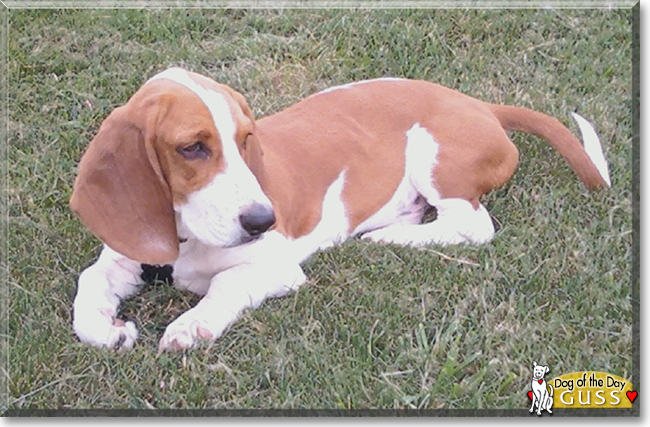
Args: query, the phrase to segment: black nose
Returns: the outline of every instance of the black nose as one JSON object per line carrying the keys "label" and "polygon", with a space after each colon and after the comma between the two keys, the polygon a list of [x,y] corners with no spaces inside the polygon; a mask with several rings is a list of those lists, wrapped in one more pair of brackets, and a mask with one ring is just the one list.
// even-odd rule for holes
{"label": "black nose", "polygon": [[274,212],[271,206],[256,203],[250,207],[246,209],[240,214],[239,218],[241,225],[246,232],[255,237],[260,235],[269,229],[275,222],[275,217]]}

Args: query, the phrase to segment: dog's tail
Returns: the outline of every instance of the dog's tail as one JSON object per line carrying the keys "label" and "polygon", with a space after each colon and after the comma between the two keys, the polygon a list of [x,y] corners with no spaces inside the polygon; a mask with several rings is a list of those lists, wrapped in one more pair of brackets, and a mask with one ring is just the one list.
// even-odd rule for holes
{"label": "dog's tail", "polygon": [[565,159],[587,188],[591,190],[602,187],[610,187],[611,184],[607,162],[604,156],[601,143],[594,129],[590,123],[578,114],[572,113],[574,119],[580,128],[584,142],[584,148],[576,137],[559,121],[545,114],[524,108],[493,104],[488,104],[493,113],[499,121],[504,129],[527,132],[546,139]]}
{"label": "dog's tail", "polygon": [[549,391],[549,397],[553,397],[553,393],[554,391],[553,387],[549,384],[547,382],[547,384]]}

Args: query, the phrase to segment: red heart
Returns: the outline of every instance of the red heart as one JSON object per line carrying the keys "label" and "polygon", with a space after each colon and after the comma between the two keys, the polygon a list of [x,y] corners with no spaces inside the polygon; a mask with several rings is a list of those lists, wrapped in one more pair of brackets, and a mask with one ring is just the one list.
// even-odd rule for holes
{"label": "red heart", "polygon": [[636,391],[627,391],[626,395],[632,404],[636,398],[638,394],[638,392]]}
{"label": "red heart", "polygon": [[539,382],[537,383],[542,384],[544,380],[542,379],[541,379],[537,381]]}
{"label": "red heart", "polygon": [[533,395],[532,391],[528,391],[528,394],[527,392],[529,399],[531,399],[532,401]]}

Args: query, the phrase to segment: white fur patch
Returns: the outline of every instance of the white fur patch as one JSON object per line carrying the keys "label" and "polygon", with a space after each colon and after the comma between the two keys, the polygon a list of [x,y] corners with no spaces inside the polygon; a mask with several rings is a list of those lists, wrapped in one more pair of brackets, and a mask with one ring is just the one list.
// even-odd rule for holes
{"label": "white fur patch", "polygon": [[576,113],[572,113],[572,116],[580,128],[582,134],[584,147],[586,152],[607,184],[607,185],[611,187],[611,182],[608,165],[604,155],[602,145],[595,130],[589,122],[581,116]]}
{"label": "white fur patch", "polygon": [[412,184],[415,188],[427,201],[430,205],[435,206],[438,200],[440,200],[440,195],[433,181],[433,171],[438,162],[439,143],[434,138],[430,131],[419,124],[415,124],[407,133],[406,161],[409,169],[409,177]]}
{"label": "white fur patch", "polygon": [[290,255],[292,251],[291,243],[277,231],[270,231],[263,234],[261,238],[250,243],[228,248],[223,248],[206,245],[197,240],[190,240],[180,245],[180,255],[177,261],[173,264],[174,272],[175,285],[200,295],[206,294],[213,277],[223,271],[241,264],[260,262],[277,266],[297,263]]}
{"label": "white fur patch", "polygon": [[356,228],[352,234],[356,235],[397,223],[408,224],[419,224],[427,208],[427,202],[432,205],[440,198],[438,193],[432,184],[432,171],[437,162],[438,144],[425,128],[416,123],[406,133],[407,142],[405,152],[405,163],[404,176],[392,197],[382,208]]}
{"label": "white fur patch", "polygon": [[475,210],[468,201],[461,199],[441,199],[436,205],[438,216],[433,222],[422,224],[403,224],[397,223],[366,233],[363,237],[376,242],[418,246],[429,244],[451,245],[464,243],[479,244],[485,243],[491,240],[494,234],[494,228],[487,210],[481,205]]}
{"label": "white fur patch", "polygon": [[252,203],[250,188],[246,188],[245,181],[240,179],[239,174],[233,173],[216,174],[208,185],[188,195],[186,203],[173,207],[179,214],[179,229],[188,231],[184,236],[191,236],[208,245],[224,247],[240,244],[245,233],[240,223],[239,216],[242,209]]}
{"label": "white fur patch", "polygon": [[321,219],[312,232],[291,242],[292,251],[298,262],[301,262],[317,250],[330,247],[346,239],[349,235],[349,221],[347,215],[346,208],[342,198],[345,181],[346,172],[342,171],[334,182],[329,187],[323,200]]}

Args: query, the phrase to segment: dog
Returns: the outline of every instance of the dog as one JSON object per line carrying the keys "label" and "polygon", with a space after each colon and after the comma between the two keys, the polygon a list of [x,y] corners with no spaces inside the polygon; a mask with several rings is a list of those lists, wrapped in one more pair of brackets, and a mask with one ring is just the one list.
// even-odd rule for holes
{"label": "dog", "polygon": [[[139,336],[135,323],[117,318],[120,301],[139,292],[144,266],[170,265],[175,285],[203,296],[199,303],[168,325],[159,343],[159,351],[188,349],[203,340],[217,340],[244,310],[297,289],[307,281],[300,264],[315,252],[357,235],[372,241],[406,245],[484,243],[491,240],[495,227],[480,197],[507,182],[517,166],[518,152],[505,130],[518,130],[541,136],[555,147],[590,190],[611,185],[607,165],[595,130],[583,117],[573,114],[585,141],[585,146],[555,118],[528,109],[486,103],[430,82],[393,78],[381,78],[325,89],[278,113],[256,121],[243,95],[205,76],[173,66],[149,79],[126,103],[109,113],[81,159],[70,202],[71,208],[104,246],[97,260],[80,274],[73,306],[73,328],[81,341],[98,347],[131,348]],[[433,222],[421,223],[424,213],[433,206],[438,214]]]}
{"label": "dog", "polygon": [[549,372],[548,366],[543,366],[539,365],[535,362],[533,362],[533,378],[531,383],[532,391],[532,404],[529,412],[533,414],[535,405],[537,405],[537,415],[541,415],[541,411],[545,410],[550,414],[552,414],[551,409],[553,405],[553,387],[547,384],[544,378],[545,374]]}

